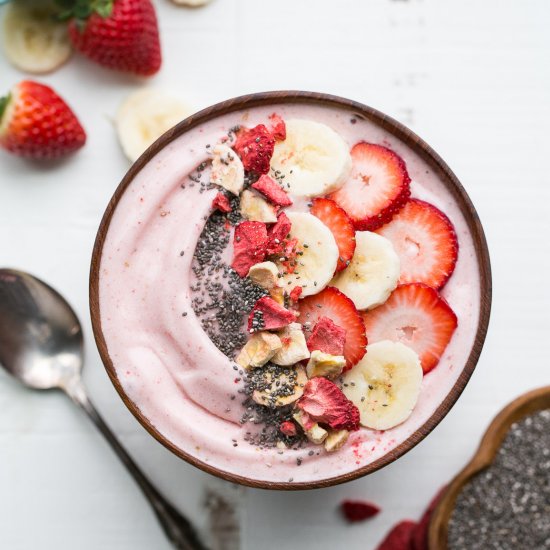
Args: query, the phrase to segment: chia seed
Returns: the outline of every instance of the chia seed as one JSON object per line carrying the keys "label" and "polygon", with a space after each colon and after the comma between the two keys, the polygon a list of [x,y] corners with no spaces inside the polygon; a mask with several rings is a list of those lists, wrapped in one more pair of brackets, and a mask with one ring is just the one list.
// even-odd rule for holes
{"label": "chia seed", "polygon": [[[244,413],[241,419],[241,424],[250,423],[263,427],[253,432],[248,432],[245,440],[254,446],[265,448],[275,448],[278,442],[283,442],[287,448],[298,449],[302,447],[307,440],[301,431],[295,436],[285,436],[279,429],[282,422],[292,421],[293,405],[276,406],[277,398],[291,395],[295,392],[296,370],[292,367],[286,368],[269,363],[261,368],[257,368],[245,374],[243,393],[245,397],[243,404]],[[256,390],[270,395],[265,406],[252,401],[252,395]],[[269,389],[269,394],[265,391]]]}
{"label": "chia seed", "polygon": [[458,496],[449,524],[448,545],[449,550],[480,550],[491,549],[508,550],[517,549],[539,550],[550,549],[550,408],[526,417],[512,425],[500,448],[492,465],[474,477]]}
{"label": "chia seed", "polygon": [[226,222],[234,223],[229,215],[216,211],[208,219],[198,241],[193,258],[192,269],[196,277],[196,284],[191,287],[194,293],[192,307],[203,328],[218,349],[232,359],[248,340],[243,326],[256,300],[267,294],[265,290],[253,284],[248,278],[242,279],[222,259],[222,255],[229,244],[230,234]]}

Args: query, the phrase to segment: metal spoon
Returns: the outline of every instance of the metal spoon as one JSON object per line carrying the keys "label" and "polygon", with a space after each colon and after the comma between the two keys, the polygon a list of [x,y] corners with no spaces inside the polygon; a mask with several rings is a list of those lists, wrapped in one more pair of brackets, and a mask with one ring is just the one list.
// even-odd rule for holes
{"label": "metal spoon", "polygon": [[63,390],[78,405],[85,411],[101,432],[132,475],[149,501],[168,538],[176,548],[183,550],[206,550],[191,523],[178,512],[155,488],[124,449],[95,409],[87,395],[80,374],[83,363],[83,337],[80,323],[74,311],[61,295],[45,283],[27,273],[10,269],[0,269],[0,364],[12,375],[28,387],[42,390],[56,388]]}

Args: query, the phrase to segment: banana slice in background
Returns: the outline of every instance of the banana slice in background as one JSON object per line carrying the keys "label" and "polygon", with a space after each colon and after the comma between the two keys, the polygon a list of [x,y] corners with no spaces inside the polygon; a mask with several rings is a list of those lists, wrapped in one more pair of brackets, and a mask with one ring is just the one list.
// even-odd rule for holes
{"label": "banana slice in background", "polygon": [[283,181],[285,190],[292,195],[312,197],[326,194],[336,190],[345,183],[351,171],[352,163],[348,145],[340,135],[327,125],[309,120],[291,119],[286,121],[286,139],[276,144],[271,163],[271,169],[276,178]]}
{"label": "banana slice in background", "polygon": [[292,224],[289,239],[297,239],[299,254],[296,258],[296,267],[293,273],[288,272],[278,259],[277,263],[282,274],[281,286],[290,292],[296,285],[302,287],[302,297],[318,293],[328,284],[333,277],[338,259],[338,248],[332,232],[316,217],[308,213],[286,212]]}
{"label": "banana slice in background", "polygon": [[56,21],[54,17],[54,6],[51,2],[36,0],[15,0],[6,5],[2,28],[3,40],[3,48],[7,58],[15,67],[23,71],[35,74],[41,74],[50,72],[56,69],[66,62],[72,54],[72,50],[67,31],[67,23]]}
{"label": "banana slice in background", "polygon": [[358,310],[371,309],[384,303],[396,287],[400,274],[400,262],[391,242],[387,239],[375,233],[363,231],[357,231],[356,236],[356,248],[350,264],[347,268],[342,271],[332,280],[331,285],[337,288],[351,299]]}
{"label": "banana slice in background", "polygon": [[360,414],[360,421],[363,426],[378,430],[387,430],[404,422],[411,414],[417,402],[420,391],[423,375],[422,369],[418,355],[410,348],[401,343],[385,340],[367,346],[367,352],[362,360],[344,375],[342,392],[358,407]]}
{"label": "banana slice in background", "polygon": [[132,93],[121,105],[117,113],[115,121],[118,138],[125,155],[133,162],[159,137],[168,130],[195,111],[192,107],[165,91],[156,89],[147,88]]}

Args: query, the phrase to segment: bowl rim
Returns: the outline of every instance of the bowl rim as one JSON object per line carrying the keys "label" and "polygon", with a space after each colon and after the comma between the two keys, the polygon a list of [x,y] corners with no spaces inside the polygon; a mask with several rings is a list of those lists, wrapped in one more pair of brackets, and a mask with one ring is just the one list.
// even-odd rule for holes
{"label": "bowl rim", "polygon": [[[147,431],[158,441],[177,456],[206,472],[228,481],[255,488],[283,490],[299,490],[325,488],[356,479],[374,472],[396,460],[417,445],[439,424],[455,403],[467,384],[477,364],[485,339],[489,323],[492,291],[491,266],[487,243],[479,217],[469,197],[459,180],[439,155],[424,141],[401,123],[373,108],[352,100],[324,93],[301,91],[272,91],[249,94],[226,100],[208,107],[185,119],[169,130],[151,145],[130,168],[121,181],[109,202],[102,218],[95,240],[90,266],[89,297],[92,328],[101,359],[111,381],[125,405]],[[309,482],[276,482],[252,479],[225,471],[211,465],[180,449],[154,427],[137,406],[126,394],[118,378],[112,361],[109,355],[100,320],[99,281],[102,250],[112,217],[120,199],[135,177],[156,154],[181,135],[206,122],[229,113],[255,107],[279,104],[310,104],[341,109],[349,112],[354,116],[372,121],[405,143],[437,172],[458,205],[465,218],[473,240],[478,261],[480,280],[480,310],[478,327],[470,354],[455,384],[428,420],[404,441],[376,461],[345,474]]]}

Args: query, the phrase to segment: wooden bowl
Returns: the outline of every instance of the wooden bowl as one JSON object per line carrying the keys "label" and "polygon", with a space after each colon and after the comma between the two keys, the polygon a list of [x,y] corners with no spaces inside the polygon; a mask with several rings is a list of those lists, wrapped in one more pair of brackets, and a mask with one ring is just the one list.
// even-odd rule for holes
{"label": "wooden bowl", "polygon": [[453,480],[446,488],[431,518],[429,530],[429,550],[447,550],[447,546],[449,521],[455,506],[456,499],[470,479],[492,464],[512,424],[526,416],[541,410],[550,409],[550,385],[529,392],[517,398],[500,412],[492,422],[483,437],[477,451],[472,459],[467,465]]}
{"label": "wooden bowl", "polygon": [[[424,141],[400,123],[372,108],[350,100],[325,94],[296,91],[278,91],[247,95],[228,100],[205,109],[187,118],[160,137],[132,166],[119,185],[107,207],[98,231],[92,257],[90,275],[90,308],[93,331],[102,361],[112,382],[125,404],[147,431],[176,455],[207,472],[227,480],[249,486],[267,489],[298,490],[326,487],[349,481],[373,472],[392,462],[410,450],[432,431],[452,407],[462,392],[474,370],[484,342],[489,322],[492,287],[490,261],[484,233],[476,211],[460,182],[440,156]],[[405,143],[437,173],[459,206],[467,222],[477,255],[481,286],[479,323],[474,343],[466,363],[454,386],[430,418],[405,441],[381,458],[352,472],[325,480],[310,482],[265,482],[227,473],[199,460],[178,448],[158,431],[127,396],[120,383],[108,352],[100,321],[99,278],[101,253],[113,213],[121,197],[135,176],[158,152],[179,136],[208,121],[228,113],[259,106],[283,104],[285,103],[323,106],[345,110],[354,115],[372,121]]]}

